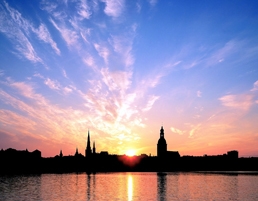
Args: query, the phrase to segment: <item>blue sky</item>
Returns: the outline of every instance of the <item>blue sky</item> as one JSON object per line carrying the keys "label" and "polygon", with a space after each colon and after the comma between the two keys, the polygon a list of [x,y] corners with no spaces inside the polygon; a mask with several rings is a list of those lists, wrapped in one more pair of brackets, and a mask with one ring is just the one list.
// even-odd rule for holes
{"label": "blue sky", "polygon": [[183,155],[221,154],[233,149],[239,150],[241,156],[257,156],[258,130],[258,24],[257,1],[174,1],[142,0],[136,1],[116,0],[28,1],[1,1],[0,6],[0,121],[0,148],[5,149],[9,147],[33,150],[37,148],[41,150],[43,156],[54,156],[62,149],[65,155],[74,154],[76,147],[83,153],[86,145],[86,137],[89,128],[91,135],[91,139],[96,141],[97,151],[106,150],[112,153],[122,154],[132,148],[137,154],[144,153],[155,155],[160,126],[164,127],[169,150],[177,150]]}

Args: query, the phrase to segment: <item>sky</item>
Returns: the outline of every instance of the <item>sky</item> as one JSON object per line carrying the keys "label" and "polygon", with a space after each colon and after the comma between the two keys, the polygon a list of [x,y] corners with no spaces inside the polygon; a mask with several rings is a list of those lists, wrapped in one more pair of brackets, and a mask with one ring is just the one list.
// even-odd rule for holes
{"label": "sky", "polygon": [[197,1],[185,0],[179,1],[147,0],[51,0],[31,1],[1,0],[0,8],[0,149],[14,148],[20,150],[40,150],[43,157],[56,156],[62,149],[63,155],[73,155],[78,147],[79,152],[84,154],[89,130],[92,144],[95,140],[96,152],[107,151],[111,154],[123,154],[132,149],[138,154],[157,155],[157,144],[161,126],[164,127],[168,150],[179,151],[180,155],[194,155],[198,156],[223,154],[231,150],[238,150],[241,157],[258,156],[258,2],[254,0],[244,1]]}

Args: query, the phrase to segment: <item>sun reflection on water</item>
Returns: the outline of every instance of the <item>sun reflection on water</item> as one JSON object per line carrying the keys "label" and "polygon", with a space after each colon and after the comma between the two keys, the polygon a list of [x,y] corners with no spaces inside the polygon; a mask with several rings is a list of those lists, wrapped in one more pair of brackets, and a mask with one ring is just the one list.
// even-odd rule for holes
{"label": "sun reflection on water", "polygon": [[128,188],[128,201],[132,201],[133,199],[133,179],[131,175],[128,175],[128,180],[127,184]]}
{"label": "sun reflection on water", "polygon": [[87,200],[91,201],[106,200],[157,200],[161,201],[172,200],[257,200],[257,195],[258,173],[254,175],[225,174],[201,173],[164,173],[160,174],[154,173],[101,173],[89,175],[85,174],[47,174],[27,176],[0,176],[0,200]]}

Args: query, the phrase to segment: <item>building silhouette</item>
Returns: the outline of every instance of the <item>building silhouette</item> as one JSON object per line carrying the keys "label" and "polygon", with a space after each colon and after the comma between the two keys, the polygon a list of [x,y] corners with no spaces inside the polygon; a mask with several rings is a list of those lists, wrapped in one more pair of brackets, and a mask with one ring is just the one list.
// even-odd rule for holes
{"label": "building silhouette", "polygon": [[[90,132],[88,131],[87,145],[86,148],[85,153],[85,157],[89,157],[93,154],[92,153],[90,142]],[[94,150],[95,148],[95,143],[94,145]]]}
{"label": "building silhouette", "polygon": [[158,141],[157,148],[157,156],[160,157],[165,157],[167,152],[167,145],[164,135],[164,131],[163,126],[161,126],[160,133],[160,137]]}
{"label": "building silhouette", "polygon": [[63,157],[63,154],[61,149],[60,152],[59,157]]}
{"label": "building silhouette", "polygon": [[[62,150],[54,157],[49,157],[47,158],[41,157],[41,153],[38,149],[30,153],[27,149],[21,151],[10,148],[6,150],[0,149],[0,175],[5,174],[22,174],[55,173],[84,172],[88,173],[105,172],[137,171],[141,172],[148,171],[159,172],[182,171],[258,171],[258,157],[240,158],[237,150],[232,150],[220,155],[188,156],[183,156],[181,157],[178,151],[171,151],[167,150],[167,144],[163,126],[161,126],[157,146],[157,156],[149,156],[145,154],[131,157],[124,155],[109,154],[108,151],[100,151],[97,154],[95,141],[93,141],[91,149],[90,133],[89,130],[86,142],[85,156],[80,153],[77,146],[74,155],[64,156]],[[160,177],[160,184],[163,185],[163,177]],[[162,188],[159,194],[163,193]]]}
{"label": "building silhouette", "polygon": [[236,150],[231,150],[233,151],[228,151],[227,154],[228,157],[231,158],[238,158],[238,151]]}
{"label": "building silhouette", "polygon": [[79,155],[78,148],[76,148],[75,156],[78,156]]}
{"label": "building silhouette", "polygon": [[96,154],[95,141],[93,143],[93,155],[95,155]]}
{"label": "building silhouette", "polygon": [[171,158],[179,158],[180,156],[179,152],[177,151],[167,151],[167,145],[164,135],[164,130],[163,126],[161,126],[160,133],[160,137],[158,141],[157,148],[157,154],[158,158],[162,158],[166,159]]}

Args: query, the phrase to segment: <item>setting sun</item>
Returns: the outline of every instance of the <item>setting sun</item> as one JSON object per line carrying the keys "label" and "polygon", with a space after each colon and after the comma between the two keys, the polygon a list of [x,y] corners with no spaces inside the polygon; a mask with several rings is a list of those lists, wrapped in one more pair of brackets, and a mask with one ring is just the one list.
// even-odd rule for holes
{"label": "setting sun", "polygon": [[135,150],[127,150],[126,153],[127,156],[134,156],[136,154]]}

